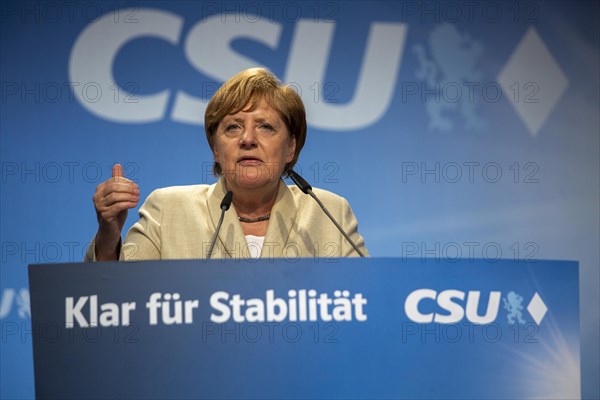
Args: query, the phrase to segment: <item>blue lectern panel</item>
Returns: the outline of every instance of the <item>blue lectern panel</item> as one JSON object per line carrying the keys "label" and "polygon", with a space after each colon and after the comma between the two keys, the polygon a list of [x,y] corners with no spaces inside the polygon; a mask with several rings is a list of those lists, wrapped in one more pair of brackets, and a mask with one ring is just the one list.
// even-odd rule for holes
{"label": "blue lectern panel", "polygon": [[434,397],[517,398],[571,398],[580,396],[578,269],[577,262],[552,261],[468,260],[449,262],[396,259],[319,259],[246,261],[179,261],[46,265],[30,265],[31,302],[34,331],[35,380],[37,397],[84,398],[283,398],[430,398]]}

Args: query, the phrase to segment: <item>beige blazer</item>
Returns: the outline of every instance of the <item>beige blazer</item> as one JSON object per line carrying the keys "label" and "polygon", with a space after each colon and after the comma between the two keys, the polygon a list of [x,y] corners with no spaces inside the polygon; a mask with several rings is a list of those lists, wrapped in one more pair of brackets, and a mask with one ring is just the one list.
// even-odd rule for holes
{"label": "beige blazer", "polygon": [[[148,197],[139,212],[140,219],[128,232],[120,253],[120,260],[175,259],[205,259],[220,216],[220,204],[226,192],[222,178],[216,184],[169,187],[155,190]],[[359,256],[310,196],[302,192],[295,186],[288,186],[281,180],[262,249],[260,258],[284,258],[291,259],[303,257],[317,258]],[[248,247],[233,204],[227,211],[211,258],[250,258]],[[348,203],[344,198],[327,191],[316,188],[312,190],[354,241],[364,254],[368,254],[362,237],[358,232],[358,223]],[[86,253],[86,261],[96,260],[93,240]]]}

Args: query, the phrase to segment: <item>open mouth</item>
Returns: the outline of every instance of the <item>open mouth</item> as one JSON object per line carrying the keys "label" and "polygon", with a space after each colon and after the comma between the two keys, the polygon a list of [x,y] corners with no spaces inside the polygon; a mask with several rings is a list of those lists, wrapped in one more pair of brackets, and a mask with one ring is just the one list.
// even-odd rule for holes
{"label": "open mouth", "polygon": [[249,156],[245,156],[238,159],[237,163],[243,165],[248,166],[253,165],[257,165],[262,163],[262,160],[256,157]]}

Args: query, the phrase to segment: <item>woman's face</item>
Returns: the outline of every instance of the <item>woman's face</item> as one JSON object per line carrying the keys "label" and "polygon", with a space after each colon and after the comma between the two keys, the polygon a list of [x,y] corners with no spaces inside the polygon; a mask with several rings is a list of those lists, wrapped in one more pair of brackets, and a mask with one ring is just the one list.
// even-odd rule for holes
{"label": "woman's face", "polygon": [[263,98],[251,112],[247,108],[235,114],[225,116],[218,126],[213,147],[214,158],[221,166],[223,173],[227,180],[230,189],[235,191],[235,187],[246,188],[260,188],[278,182],[286,164],[292,160],[295,152],[295,140],[290,134],[285,124],[275,109],[270,106]]}

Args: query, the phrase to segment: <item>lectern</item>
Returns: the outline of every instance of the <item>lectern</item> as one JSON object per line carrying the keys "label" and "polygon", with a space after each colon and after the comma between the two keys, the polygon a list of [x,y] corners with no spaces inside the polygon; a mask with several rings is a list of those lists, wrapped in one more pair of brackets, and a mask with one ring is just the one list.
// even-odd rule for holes
{"label": "lectern", "polygon": [[194,260],[35,265],[29,266],[34,355],[35,387],[37,398],[205,398],[209,399],[342,398],[568,398],[580,397],[578,263],[574,261],[369,258],[345,259]]}

